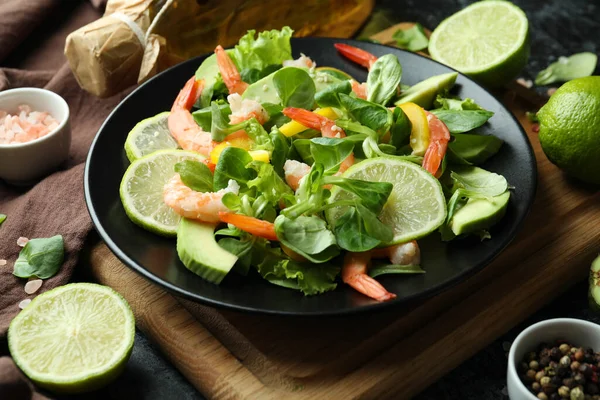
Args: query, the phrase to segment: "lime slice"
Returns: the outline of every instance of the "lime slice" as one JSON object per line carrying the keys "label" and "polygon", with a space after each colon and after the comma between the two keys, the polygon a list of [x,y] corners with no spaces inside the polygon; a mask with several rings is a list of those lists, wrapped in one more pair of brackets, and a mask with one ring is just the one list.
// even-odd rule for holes
{"label": "lime slice", "polygon": [[94,390],[105,385],[117,377],[124,368],[133,347],[135,328],[134,316],[128,304],[119,294],[109,287],[87,283],[76,283],[59,287],[38,296],[22,311],[11,322],[8,333],[9,350],[16,364],[36,385],[58,393],[79,393]]}
{"label": "lime slice", "polygon": [[[349,168],[342,176],[346,178],[378,182],[391,182],[394,186],[392,192],[379,217],[382,222],[393,228],[394,238],[390,244],[401,243],[420,238],[427,235],[441,226],[446,217],[446,201],[439,181],[421,167],[413,163],[392,158],[379,157],[381,158],[368,159],[358,163]],[[353,198],[353,194],[334,186],[329,202]],[[326,216],[329,222],[336,221],[346,211],[345,207],[339,207],[328,210]]]}
{"label": "lime slice", "polygon": [[131,162],[150,154],[158,150],[173,149],[178,149],[178,144],[171,135],[168,126],[168,120],[169,112],[163,112],[153,117],[145,119],[138,123],[129,133],[125,143],[125,149],[127,157]]}
{"label": "lime slice", "polygon": [[529,55],[528,32],[528,21],[524,12],[519,8],[508,1],[498,0],[489,0],[475,3],[454,14],[442,22],[434,31],[431,36],[429,46],[429,52],[434,59],[452,67],[470,76],[487,86],[496,87],[503,85],[518,75],[526,63]]}
{"label": "lime slice", "polygon": [[131,221],[145,229],[164,236],[175,236],[180,216],[163,202],[163,187],[174,174],[174,167],[176,163],[185,160],[203,161],[205,157],[197,153],[181,150],[160,150],[133,162],[124,174],[120,187],[120,197],[125,210]]}

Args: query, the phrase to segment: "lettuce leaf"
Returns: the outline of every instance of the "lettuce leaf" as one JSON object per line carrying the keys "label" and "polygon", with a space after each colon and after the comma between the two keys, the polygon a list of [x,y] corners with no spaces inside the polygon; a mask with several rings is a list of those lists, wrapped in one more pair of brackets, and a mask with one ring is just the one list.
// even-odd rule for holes
{"label": "lettuce leaf", "polygon": [[283,61],[292,59],[290,39],[294,30],[285,25],[280,31],[274,30],[260,32],[255,38],[255,30],[249,30],[247,34],[243,36],[235,47],[231,55],[239,70],[250,69],[263,70],[271,65],[282,64]]}
{"label": "lettuce leaf", "polygon": [[336,289],[335,279],[341,269],[334,265],[327,263],[317,265],[305,263],[296,262],[285,257],[282,253],[280,249],[265,248],[262,256],[262,260],[257,266],[258,271],[262,277],[272,283],[277,285],[302,291],[306,295],[315,295]]}

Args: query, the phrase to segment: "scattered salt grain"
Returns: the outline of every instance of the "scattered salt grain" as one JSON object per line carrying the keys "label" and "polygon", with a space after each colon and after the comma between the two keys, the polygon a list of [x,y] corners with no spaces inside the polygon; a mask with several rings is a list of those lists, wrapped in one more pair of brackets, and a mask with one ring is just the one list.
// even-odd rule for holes
{"label": "scattered salt grain", "polygon": [[28,306],[31,301],[31,299],[25,299],[21,301],[18,306],[21,309],[23,309]]}
{"label": "scattered salt grain", "polygon": [[550,96],[552,96],[557,90],[557,88],[549,88],[547,91],[547,95]]}
{"label": "scattered salt grain", "polygon": [[48,134],[59,126],[59,122],[52,117],[47,111],[33,111],[29,105],[23,104],[18,107],[17,114],[11,115],[7,110],[0,110],[0,144],[15,144],[28,142],[42,137]]}
{"label": "scattered salt grain", "polygon": [[41,288],[43,281],[40,279],[34,279],[36,280],[31,280],[26,283],[24,289],[27,294],[32,294],[39,290]]}
{"label": "scattered salt grain", "polygon": [[7,260],[3,259],[0,259],[0,266],[5,266],[7,264]]}
{"label": "scattered salt grain", "polygon": [[28,243],[29,239],[25,237],[19,237],[17,241],[17,245],[20,245],[18,246],[23,247]]}

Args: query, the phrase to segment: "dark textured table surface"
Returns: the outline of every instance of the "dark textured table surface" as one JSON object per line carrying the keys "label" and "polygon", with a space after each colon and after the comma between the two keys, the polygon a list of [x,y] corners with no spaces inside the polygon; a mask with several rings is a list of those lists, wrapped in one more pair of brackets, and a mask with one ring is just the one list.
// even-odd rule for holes
{"label": "dark textured table surface", "polygon": [[[564,293],[530,318],[510,331],[425,390],[417,399],[423,400],[454,399],[506,399],[505,383],[506,353],[511,342],[522,329],[531,324],[544,319],[560,317],[580,318],[600,322],[600,316],[591,314],[587,302],[587,284],[582,282]],[[535,75],[549,63],[561,56],[583,51],[600,52],[600,0],[515,0],[516,4],[523,8],[529,18],[531,34],[531,58],[521,77],[534,80]],[[138,331],[132,356],[123,375],[115,382],[101,391],[84,396],[85,399],[141,399],[148,400],[171,399],[204,399],[163,356],[157,348]],[[433,29],[446,17],[473,2],[468,0],[385,0],[377,2],[377,9],[385,11],[385,15],[390,22],[415,21]],[[542,93],[548,88],[538,88]]]}

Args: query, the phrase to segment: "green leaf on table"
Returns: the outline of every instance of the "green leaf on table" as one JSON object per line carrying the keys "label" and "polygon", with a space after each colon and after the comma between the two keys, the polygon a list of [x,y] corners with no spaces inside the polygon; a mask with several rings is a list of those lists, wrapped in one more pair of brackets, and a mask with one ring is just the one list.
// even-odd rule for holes
{"label": "green leaf on table", "polygon": [[322,263],[330,260],[338,255],[339,251],[334,234],[328,229],[325,221],[316,216],[300,216],[294,219],[289,218],[284,215],[279,215],[275,221],[275,228],[277,236],[281,243],[314,263]]}
{"label": "green leaf on table", "polygon": [[342,93],[348,95],[351,93],[352,89],[351,84],[349,80],[345,80],[330,85],[320,91],[316,93],[315,98],[316,103],[321,107],[329,107],[342,108],[339,97],[339,94]]}
{"label": "green leaf on table", "polygon": [[14,265],[13,275],[22,278],[29,278],[35,276],[41,279],[47,279],[55,275],[61,267],[64,260],[64,243],[62,235],[58,235],[48,238],[38,238],[29,240],[22,249]]}
{"label": "green leaf on table", "polygon": [[380,32],[389,27],[393,26],[396,22],[397,17],[391,10],[387,9],[375,9],[371,14],[361,30],[355,35],[359,40],[368,41],[372,40],[368,38]]}
{"label": "green leaf on table", "polygon": [[247,186],[248,182],[256,177],[256,172],[253,170],[245,167],[253,161],[253,160],[249,153],[243,149],[231,146],[225,148],[221,154],[215,168],[213,182],[214,192],[227,187],[230,179],[235,180],[239,185]]}
{"label": "green leaf on table", "polygon": [[437,116],[448,128],[451,133],[462,133],[470,131],[485,124],[494,114],[493,112],[484,110],[453,110],[437,109],[430,112]]}
{"label": "green leaf on table", "polygon": [[393,116],[391,110],[379,104],[347,95],[343,94],[338,94],[342,105],[354,120],[367,127],[377,132],[380,136],[386,133],[392,125],[392,120]]}
{"label": "green leaf on table", "polygon": [[369,70],[367,81],[367,100],[384,106],[395,96],[402,77],[402,68],[396,56],[392,54],[387,54],[378,58],[373,64]]}
{"label": "green leaf on table", "polygon": [[557,82],[566,82],[578,78],[590,76],[593,74],[596,68],[597,60],[597,55],[590,52],[583,52],[567,57],[561,57],[555,62],[551,64],[545,69],[539,72],[535,80],[535,85],[546,85]]}
{"label": "green leaf on table", "polygon": [[0,227],[5,220],[6,220],[7,216],[5,214],[1,214],[0,212]]}
{"label": "green leaf on table", "polygon": [[286,67],[276,72],[273,76],[273,83],[278,94],[283,106],[288,107],[296,107],[311,110],[314,103],[316,90],[314,82],[306,70],[300,68],[290,67]]}
{"label": "green leaf on table", "polygon": [[376,265],[370,268],[368,272],[368,275],[374,278],[381,275],[390,274],[422,274],[426,272],[418,265],[403,265],[387,264],[382,265]]}
{"label": "green leaf on table", "polygon": [[468,164],[479,164],[484,162],[499,151],[503,143],[502,140],[492,135],[466,134],[461,134],[457,133],[452,135],[453,139],[448,145],[449,152],[448,153],[451,163]]}
{"label": "green leaf on table", "polygon": [[395,32],[392,37],[395,40],[398,47],[409,50],[414,52],[422,50],[427,48],[429,41],[423,28],[421,24],[417,23],[414,26],[406,30],[400,29]]}
{"label": "green leaf on table", "polygon": [[184,184],[193,190],[199,192],[213,192],[213,174],[207,166],[206,164],[197,161],[189,160],[185,160],[175,164],[174,171],[180,174],[181,179]]}

